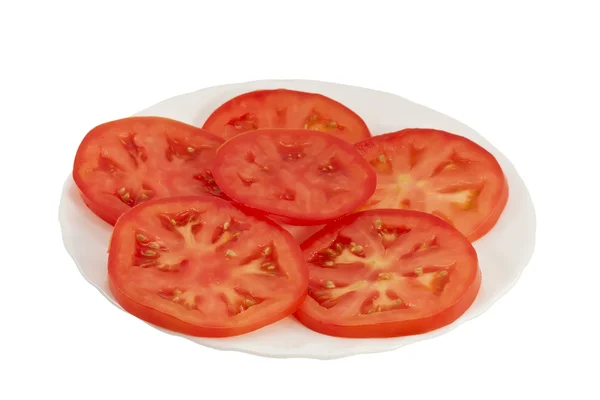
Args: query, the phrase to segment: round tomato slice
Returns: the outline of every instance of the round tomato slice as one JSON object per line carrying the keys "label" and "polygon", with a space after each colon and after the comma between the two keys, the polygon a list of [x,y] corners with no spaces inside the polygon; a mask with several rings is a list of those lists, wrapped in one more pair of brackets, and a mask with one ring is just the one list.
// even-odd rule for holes
{"label": "round tomato slice", "polygon": [[322,132],[285,129],[260,129],[239,135],[223,144],[218,150],[213,171],[214,178],[225,194],[238,203],[263,212],[291,225],[315,225],[329,221],[353,211],[373,194],[376,182],[375,172],[352,145],[340,139]]}
{"label": "round tomato slice", "polygon": [[106,123],[96,127],[89,132],[80,144],[74,161],[73,178],[89,208],[101,218],[113,225],[120,216],[134,206],[150,199],[181,195],[194,195],[211,194],[217,196],[224,196],[214,181],[211,171],[217,148],[224,141],[202,129],[170,119],[158,117],[132,117]]}
{"label": "round tomato slice", "polygon": [[238,335],[258,329],[292,314],[305,298],[307,287],[307,270],[300,248],[291,235],[271,221],[246,214],[224,200],[208,196],[175,197],[150,201],[134,208],[119,219],[115,226],[109,251],[108,269],[110,289],[118,303],[127,311],[141,319],[166,329],[194,336],[219,337]]}
{"label": "round tomato slice", "polygon": [[473,241],[483,236],[496,224],[507,202],[509,192],[507,182],[499,164],[492,154],[477,144],[466,138],[443,131],[430,129],[407,129],[383,135],[358,143],[356,147],[377,171],[377,188],[372,197],[359,210],[388,208],[393,209],[409,209],[431,213],[451,224]]}
{"label": "round tomato slice", "polygon": [[227,140],[241,133],[251,130],[266,128],[283,128],[316,130],[323,131],[353,143],[370,137],[369,129],[363,120],[354,112],[342,104],[328,97],[319,94],[284,89],[262,90],[245,93],[230,100],[223,104],[210,115],[202,127]]}
{"label": "round tomato slice", "polygon": [[435,216],[415,211],[382,209],[361,212],[349,215],[327,226],[301,245],[309,268],[309,292],[305,301],[295,315],[307,327],[323,334],[344,337],[391,337],[424,333],[451,324],[470,307],[478,293],[481,279],[477,255],[472,245],[459,231]]}

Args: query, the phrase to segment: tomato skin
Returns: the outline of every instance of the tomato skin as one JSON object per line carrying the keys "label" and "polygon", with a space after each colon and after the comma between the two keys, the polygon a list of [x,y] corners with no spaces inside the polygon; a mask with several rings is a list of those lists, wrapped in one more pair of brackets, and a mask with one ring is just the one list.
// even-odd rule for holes
{"label": "tomato skin", "polygon": [[[375,325],[363,325],[347,326],[331,324],[318,319],[305,312],[303,308],[298,309],[294,315],[301,323],[310,329],[320,333],[336,337],[357,338],[387,338],[414,335],[430,332],[448,325],[452,323],[462,316],[467,309],[473,304],[478,294],[481,284],[481,272],[477,269],[477,274],[475,279],[464,296],[456,303],[450,307],[443,313],[435,314],[419,320],[382,323]],[[308,297],[305,302],[316,303],[316,301]]]}
{"label": "tomato skin", "polygon": [[291,304],[289,308],[276,314],[271,315],[268,319],[248,325],[242,328],[232,327],[221,327],[199,326],[184,322],[174,317],[161,312],[151,307],[140,304],[126,295],[117,287],[112,279],[109,279],[109,289],[117,302],[127,312],[146,322],[168,330],[191,336],[216,338],[237,336],[252,332],[285,318],[292,314],[304,301],[306,297],[306,293],[302,294],[295,303]]}
{"label": "tomato skin", "polygon": [[[228,201],[207,195],[205,196],[184,196],[156,199],[137,205],[118,219],[110,239],[108,265],[108,278],[109,288],[117,303],[125,310],[139,319],[164,329],[188,335],[202,337],[227,337],[240,335],[251,332],[276,322],[292,314],[303,302],[306,296],[308,274],[305,264],[302,260],[301,251],[294,239],[287,231],[269,219],[260,216],[248,215]],[[134,241],[134,227],[148,219],[148,213],[156,210],[174,210],[191,208],[199,208],[203,205],[210,204],[214,213],[221,213],[242,219],[244,223],[253,221],[258,224],[262,224],[279,237],[280,242],[289,245],[284,250],[284,260],[298,260],[294,267],[287,263],[285,268],[293,268],[293,280],[286,286],[280,286],[284,293],[273,293],[274,300],[269,307],[272,312],[235,321],[224,319],[220,321],[211,320],[205,323],[194,323],[184,319],[188,317],[183,310],[180,318],[172,313],[161,311],[159,300],[150,298],[146,295],[137,299],[130,293],[139,293],[129,285],[135,285],[137,281],[127,275],[127,271],[134,267],[128,266],[135,254],[128,249]],[[196,284],[196,280],[187,280],[190,272],[184,272],[183,281],[174,283],[183,287]],[[260,236],[257,240],[266,240],[265,236]],[[246,240],[255,240],[252,236]],[[187,207],[181,208],[181,203]],[[178,207],[172,208],[173,203]],[[143,229],[146,233],[149,229]]]}
{"label": "tomato skin", "polygon": [[467,236],[470,241],[474,242],[479,239],[486,235],[496,224],[500,218],[505,208],[508,201],[509,193],[509,188],[508,183],[505,179],[498,196],[498,200],[496,204],[486,220],[482,222],[482,224],[472,231]]}
{"label": "tomato skin", "polygon": [[97,205],[85,196],[85,195],[80,189],[79,191],[80,197],[89,210],[93,212],[95,215],[107,223],[114,226],[118,218],[114,213],[107,210],[99,205]]}
{"label": "tomato skin", "polygon": [[[73,164],[72,176],[86,206],[105,222],[114,225],[119,217],[135,204],[143,201],[141,195],[131,199],[129,204],[119,198],[116,192],[122,187],[130,185],[139,186],[143,183],[138,180],[143,179],[152,185],[158,185],[152,193],[151,197],[144,193],[145,199],[175,195],[204,194],[212,190],[212,194],[226,198],[214,185],[207,185],[191,178],[193,170],[199,177],[209,172],[216,149],[224,141],[207,131],[172,119],[160,117],[142,116],[144,117],[129,117],[100,124],[89,131],[79,145]],[[166,173],[166,155],[167,145],[160,142],[162,135],[192,142],[199,147],[188,154],[191,158],[194,152],[198,154],[196,159],[182,163],[181,173],[172,167]],[[133,161],[135,149],[139,152],[140,157]],[[108,166],[100,163],[103,158],[108,161]],[[181,174],[190,173],[189,179]],[[109,168],[118,167],[116,171]],[[187,185],[181,185],[183,180]],[[131,160],[126,159],[131,155]]]}
{"label": "tomato skin", "polygon": [[[374,171],[351,144],[322,132],[291,129],[260,129],[243,133],[221,145],[217,151],[213,173],[215,181],[230,199],[248,212],[265,215],[280,223],[299,226],[312,226],[325,224],[353,211],[372,195],[376,185],[376,176]],[[288,190],[293,190],[299,199],[290,202],[281,199]],[[285,157],[289,147],[287,143],[291,143],[298,155],[287,154],[289,161]],[[305,148],[295,143],[309,143]],[[325,194],[328,190],[334,194],[329,197]],[[244,179],[253,182],[248,185]],[[249,153],[252,161],[247,161]]]}
{"label": "tomato skin", "polygon": [[344,217],[330,224],[310,237],[301,245],[305,259],[309,265],[309,287],[313,284],[310,263],[322,248],[343,230],[360,220],[366,218],[381,218],[400,217],[408,219],[421,219],[427,226],[436,227],[444,242],[452,243],[443,238],[445,232],[452,237],[453,242],[461,247],[460,259],[464,268],[463,281],[455,282],[455,287],[460,287],[460,296],[455,296],[455,300],[436,311],[426,310],[411,318],[390,320],[390,318],[377,320],[377,314],[340,318],[334,313],[327,311],[309,294],[303,304],[294,314],[295,318],[311,330],[330,336],[352,338],[386,338],[426,333],[443,327],[452,323],[465,313],[475,300],[481,287],[481,272],[478,266],[477,254],[471,243],[456,229],[441,219],[430,214],[408,210],[379,209],[358,212]]}
{"label": "tomato skin", "polygon": [[360,116],[343,104],[326,96],[319,94],[286,89],[275,89],[273,90],[258,90],[245,93],[237,96],[220,105],[205,121],[203,128],[227,140],[239,134],[250,130],[272,128],[301,129],[314,129],[324,131],[352,143],[365,139],[371,136],[369,129]]}
{"label": "tomato skin", "polygon": [[[419,211],[431,213],[453,224],[473,242],[487,234],[495,225],[501,216],[508,201],[509,193],[509,188],[507,180],[499,163],[491,153],[474,142],[462,136],[441,130],[425,128],[409,128],[377,136],[355,144],[356,149],[371,163],[377,172],[378,186],[374,195],[359,210],[387,208],[413,209]],[[411,189],[399,183],[400,192],[382,190],[383,185],[389,185],[399,173],[409,177],[412,173],[412,166],[407,166],[408,160],[413,154],[407,149],[416,142],[426,150],[431,142],[431,148],[436,145],[436,153],[441,154],[451,147],[461,148],[457,157],[471,157],[477,160],[478,166],[472,168],[469,175],[454,175],[454,184],[464,183],[470,180],[483,180],[486,184],[481,191],[480,198],[484,198],[481,211],[477,210],[469,210],[465,212],[450,210],[454,215],[437,215],[428,202],[429,198],[427,194],[424,202],[422,198],[417,202],[413,201],[408,205],[399,204],[392,206],[388,203],[382,206],[377,204],[369,205],[376,198],[385,200],[385,193],[392,197]],[[401,171],[396,171],[392,165],[394,155],[401,160]],[[385,154],[386,163],[378,163],[377,156]],[[473,161],[467,159],[466,166]],[[442,179],[437,177],[428,179]]]}

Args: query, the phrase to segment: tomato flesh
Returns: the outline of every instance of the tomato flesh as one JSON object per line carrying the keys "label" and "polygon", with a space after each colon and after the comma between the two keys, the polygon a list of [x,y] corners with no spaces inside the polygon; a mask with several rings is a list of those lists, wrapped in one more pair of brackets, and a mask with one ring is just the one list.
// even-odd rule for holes
{"label": "tomato flesh", "polygon": [[255,330],[279,320],[293,313],[305,298],[307,287],[307,269],[299,247],[290,234],[269,220],[246,214],[227,201],[209,196],[175,197],[150,201],[134,208],[122,216],[115,225],[109,252],[108,269],[111,292],[124,309],[141,319],[167,329],[194,336],[219,337],[238,335]]}
{"label": "tomato flesh", "polygon": [[113,225],[121,215],[136,205],[152,199],[181,195],[196,195],[209,194],[224,197],[223,193],[215,183],[211,171],[217,147],[224,143],[222,139],[211,134],[204,130],[170,119],[158,117],[132,117],[106,123],[96,127],[87,134],[78,148],[73,168],[73,178],[80,191],[87,206],[101,218]]}
{"label": "tomato flesh", "polygon": [[496,159],[487,151],[480,146],[466,138],[443,131],[430,129],[407,129],[379,136],[356,144],[358,150],[373,167],[377,174],[377,187],[372,197],[358,209],[363,210],[388,208],[393,209],[409,209],[431,213],[451,224],[473,241],[483,236],[493,227],[500,217],[508,199],[508,186],[502,170]]}
{"label": "tomato flesh", "polygon": [[208,118],[202,127],[225,139],[229,139],[245,131],[267,128],[284,128],[317,130],[325,132],[353,143],[370,137],[369,129],[363,120],[354,112],[342,104],[328,97],[319,94],[284,89],[260,90],[246,93],[231,99],[216,109]]}
{"label": "tomato flesh", "polygon": [[309,268],[309,289],[307,298],[295,315],[299,321],[311,329],[328,335],[344,337],[391,337],[424,333],[449,324],[462,315],[472,304],[479,290],[481,279],[477,255],[470,241],[454,228],[435,216],[417,211],[381,209],[361,212],[349,215],[327,226],[301,245]]}
{"label": "tomato flesh", "polygon": [[351,144],[322,132],[285,129],[262,129],[244,133],[228,141],[219,148],[213,171],[214,178],[219,186],[231,199],[248,207],[262,211],[292,225],[315,225],[329,221],[352,211],[372,195],[375,188],[375,172]]}

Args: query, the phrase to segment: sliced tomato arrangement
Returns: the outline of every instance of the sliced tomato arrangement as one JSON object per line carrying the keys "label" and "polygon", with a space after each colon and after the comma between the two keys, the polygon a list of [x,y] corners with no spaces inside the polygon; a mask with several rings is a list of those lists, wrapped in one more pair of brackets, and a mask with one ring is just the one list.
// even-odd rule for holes
{"label": "sliced tomato arrangement", "polygon": [[281,128],[319,130],[341,138],[352,143],[362,140],[371,136],[368,127],[360,117],[346,106],[328,97],[319,94],[283,89],[274,90],[258,90],[240,95],[229,100],[216,109],[208,118],[202,127],[225,139],[229,139],[243,132],[264,128]]}
{"label": "sliced tomato arrangement", "polygon": [[227,141],[218,150],[213,170],[214,179],[225,194],[235,201],[248,207],[265,213],[292,225],[315,225],[332,220],[352,211],[372,195],[376,184],[375,172],[350,143],[319,131],[307,131],[287,129],[262,129],[247,132]]}
{"label": "sliced tomato arrangement", "polygon": [[450,324],[466,311],[478,295],[481,279],[477,255],[470,241],[449,224],[432,215],[415,211],[382,209],[354,213],[327,226],[301,245],[309,268],[309,289],[307,298],[295,315],[299,321],[311,329],[328,335],[344,337],[389,337],[424,333]]}
{"label": "sliced tomato arrangement", "polygon": [[77,150],[71,174],[85,204],[100,218],[114,225],[108,252],[108,284],[113,297],[126,311],[156,326],[187,335],[206,337],[228,337],[252,332],[292,315],[308,328],[327,335],[356,338],[379,338],[421,334],[449,325],[466,312],[480,292],[481,276],[477,254],[472,243],[494,228],[507,203],[510,189],[501,167],[492,154],[469,139],[442,130],[413,128],[372,137],[363,119],[346,106],[324,95],[284,89],[254,91],[234,97],[217,108],[200,128],[163,117],[131,117],[105,123],[89,131]]}
{"label": "sliced tomato arrangement", "polygon": [[153,200],[135,207],[122,216],[115,225],[109,251],[108,269],[110,289],[118,303],[127,311],[143,320],[170,330],[190,335],[210,337],[234,336],[256,330],[292,314],[305,298],[307,289],[307,270],[300,248],[291,235],[271,221],[244,213],[227,201],[212,196],[191,196]]}
{"label": "sliced tomato arrangement", "polygon": [[357,148],[374,168],[377,173],[377,187],[374,194],[359,210],[363,210],[387,208],[392,209],[409,209],[431,213],[451,224],[473,241],[483,236],[495,225],[503,211],[508,199],[508,185],[502,170],[494,156],[477,144],[466,138],[443,131],[431,129],[406,129],[400,131],[378,136],[356,144]]}
{"label": "sliced tomato arrangement", "polygon": [[211,194],[217,196],[224,196],[215,183],[211,171],[218,146],[222,144],[223,140],[201,129],[170,119],[158,117],[132,117],[106,123],[96,127],[87,134],[78,148],[73,167],[73,178],[89,208],[100,217],[109,223],[114,224],[120,216],[134,206],[154,198],[162,198],[171,196]]}

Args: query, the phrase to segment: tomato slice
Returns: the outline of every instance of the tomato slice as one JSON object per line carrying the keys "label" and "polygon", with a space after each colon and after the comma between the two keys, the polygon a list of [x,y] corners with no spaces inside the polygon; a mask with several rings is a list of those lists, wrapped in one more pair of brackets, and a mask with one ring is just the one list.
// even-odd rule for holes
{"label": "tomato slice", "polygon": [[225,139],[229,139],[243,132],[264,128],[282,128],[320,130],[354,143],[371,136],[367,126],[360,116],[342,104],[328,97],[319,94],[284,89],[260,90],[246,93],[231,99],[216,109],[208,118],[202,127]]}
{"label": "tomato slice", "polygon": [[166,329],[194,336],[219,337],[238,335],[258,329],[292,314],[306,297],[308,274],[300,248],[291,235],[270,220],[246,214],[225,200],[208,196],[189,196],[153,200],[136,207],[122,216],[115,225],[109,252],[108,268],[110,288],[116,300],[124,309],[141,319]]}
{"label": "tomato slice", "polygon": [[120,216],[134,206],[150,199],[181,195],[192,195],[211,194],[217,196],[224,196],[214,181],[211,171],[217,148],[222,144],[223,140],[201,129],[170,119],[158,117],[132,117],[109,122],[98,126],[88,133],[79,146],[74,162],[73,178],[89,208],[104,220],[113,225]]}
{"label": "tomato slice", "polygon": [[430,214],[415,211],[382,209],[360,212],[349,215],[327,226],[301,245],[309,268],[309,295],[296,314],[297,319],[311,329],[328,335],[344,337],[390,337],[424,333],[450,324],[466,311],[477,296],[481,280],[477,255],[470,241],[454,228],[442,220]]}
{"label": "tomato slice", "polygon": [[497,222],[507,202],[509,190],[503,171],[494,156],[482,147],[466,138],[443,131],[430,129],[407,129],[375,137],[357,144],[356,147],[377,171],[377,188],[372,197],[359,210],[388,208],[395,209],[409,209],[431,213],[443,219],[454,226],[472,241],[484,236]]}
{"label": "tomato slice", "polygon": [[283,129],[260,129],[239,135],[223,144],[218,150],[213,171],[214,178],[225,194],[235,201],[251,208],[262,211],[292,225],[315,225],[326,222],[353,211],[373,194],[376,182],[375,172],[351,144],[333,136],[319,131]]}

